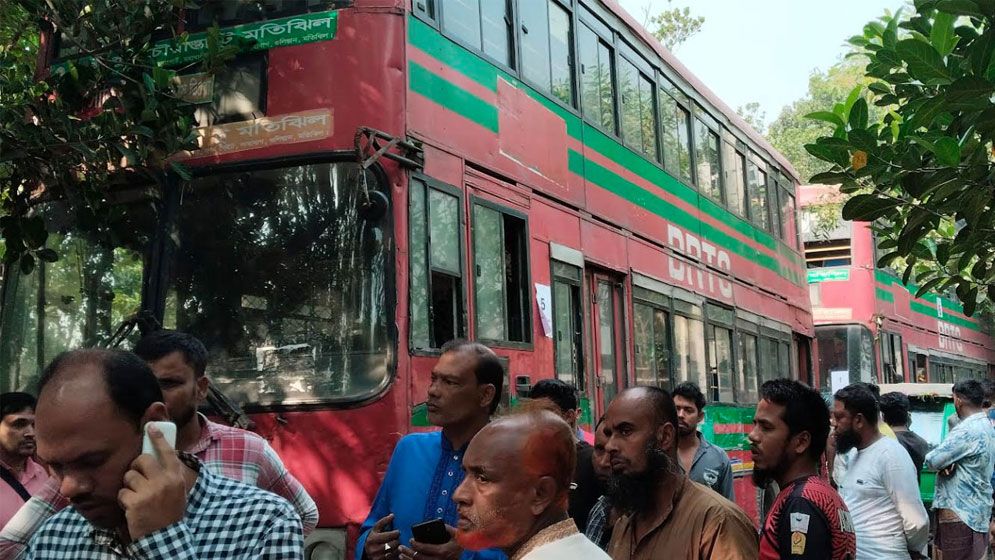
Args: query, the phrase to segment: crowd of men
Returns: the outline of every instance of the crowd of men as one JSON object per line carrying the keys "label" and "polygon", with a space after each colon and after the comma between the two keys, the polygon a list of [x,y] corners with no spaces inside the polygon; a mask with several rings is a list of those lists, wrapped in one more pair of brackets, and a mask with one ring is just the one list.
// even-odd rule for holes
{"label": "crowd of men", "polygon": [[[582,411],[574,387],[556,379],[537,382],[523,406],[496,416],[506,372],[494,352],[478,342],[454,341],[442,347],[426,396],[428,420],[440,430],[408,434],[399,440],[355,546],[355,560],[597,559],[632,560],[663,558],[738,560],[811,559],[854,560],[920,559],[931,551],[939,560],[979,560],[989,553],[995,471],[995,413],[990,409],[995,385],[975,379],[952,386],[958,423],[935,449],[910,431],[909,398],[896,393],[880,395],[873,384],[855,383],[834,393],[831,408],[818,391],[790,378],[764,382],[748,437],[755,485],[773,494],[758,527],[735,502],[732,463],[724,451],[705,440],[699,431],[708,402],[698,386],[683,382],[671,392],[655,387],[632,387],[617,394],[595,426],[591,446],[577,425]],[[196,411],[208,389],[206,349],[195,337],[164,330],[142,339],[132,351],[80,350],[60,354],[42,373],[36,399],[25,392],[2,395],[0,431],[0,559],[125,558],[155,559],[248,558],[302,558],[304,537],[317,525],[318,507],[268,444],[256,434],[214,423]],[[920,497],[919,473],[923,466],[938,472],[932,521]],[[177,427],[175,451],[148,422],[170,419]],[[146,431],[155,453],[141,453]]]}

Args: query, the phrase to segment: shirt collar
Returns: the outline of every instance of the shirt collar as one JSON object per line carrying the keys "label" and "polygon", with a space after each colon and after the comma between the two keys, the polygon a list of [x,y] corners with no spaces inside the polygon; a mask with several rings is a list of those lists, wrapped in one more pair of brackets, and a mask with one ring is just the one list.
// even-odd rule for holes
{"label": "shirt collar", "polygon": [[520,560],[529,553],[535,549],[540,547],[571,536],[580,532],[572,518],[568,518],[564,520],[549,526],[532,536],[509,560]]}
{"label": "shirt collar", "polygon": [[199,454],[203,452],[211,446],[212,442],[217,440],[218,436],[213,427],[213,423],[208,420],[203,414],[197,411],[195,419],[200,425],[200,435],[198,440],[191,449],[187,450],[190,454]]}

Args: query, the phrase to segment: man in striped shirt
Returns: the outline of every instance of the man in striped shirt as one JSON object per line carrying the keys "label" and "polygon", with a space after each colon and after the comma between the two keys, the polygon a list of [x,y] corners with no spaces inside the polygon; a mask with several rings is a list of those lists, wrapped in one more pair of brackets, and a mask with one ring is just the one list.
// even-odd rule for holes
{"label": "man in striped shirt", "polygon": [[[318,520],[318,508],[298,480],[289,473],[276,453],[263,438],[254,433],[212,422],[196,411],[206,394],[209,380],[206,375],[207,351],[201,342],[188,334],[165,330],[153,333],[142,339],[135,348],[135,353],[148,362],[159,381],[170,416],[177,425],[176,448],[196,456],[206,468],[219,475],[253,485],[283,497],[291,503],[301,518],[305,536],[315,528]],[[59,494],[58,480],[53,479],[36,495],[29,500],[0,532],[0,560],[12,560],[21,558],[28,540],[48,518],[68,505],[68,500]]]}

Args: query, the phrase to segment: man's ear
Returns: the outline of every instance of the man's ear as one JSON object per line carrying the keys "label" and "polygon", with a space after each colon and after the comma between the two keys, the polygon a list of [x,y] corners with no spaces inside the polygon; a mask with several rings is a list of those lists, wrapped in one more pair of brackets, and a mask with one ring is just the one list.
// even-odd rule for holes
{"label": "man's ear", "polygon": [[795,453],[800,456],[805,454],[812,444],[812,437],[810,432],[806,431],[803,431],[791,437],[791,445]]}
{"label": "man's ear", "polygon": [[208,376],[203,375],[195,379],[196,389],[196,399],[198,404],[202,403],[206,399],[211,382]]}
{"label": "man's ear", "polygon": [[494,398],[496,398],[496,389],[494,385],[489,383],[487,384],[482,384],[478,387],[480,399],[480,407],[487,407],[490,411],[490,407]]}
{"label": "man's ear", "polygon": [[534,497],[530,505],[531,513],[535,516],[539,516],[556,502],[558,490],[556,482],[552,476],[543,476],[536,482]]}
{"label": "man's ear", "polygon": [[147,423],[153,421],[172,421],[164,403],[160,402],[155,402],[148,407],[143,415],[141,422],[143,427]]}
{"label": "man's ear", "polygon": [[657,429],[655,435],[660,448],[666,451],[672,451],[675,446],[677,433],[674,424],[667,422],[660,425]]}

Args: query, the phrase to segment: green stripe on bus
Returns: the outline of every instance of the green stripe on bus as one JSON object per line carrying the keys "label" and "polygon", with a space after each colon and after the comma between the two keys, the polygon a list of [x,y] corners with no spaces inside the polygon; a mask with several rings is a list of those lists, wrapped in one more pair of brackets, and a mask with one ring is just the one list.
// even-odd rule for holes
{"label": "green stripe on bus", "polygon": [[725,433],[723,434],[714,434],[712,443],[725,450],[748,450],[750,446],[747,436],[747,434],[739,433]]}
{"label": "green stripe on bus", "polygon": [[[918,288],[915,284],[906,285],[902,284],[901,279],[883,270],[877,269],[875,272],[875,277],[877,281],[886,285],[897,285],[914,295]],[[942,299],[944,310],[952,310],[964,315],[964,310],[962,304],[953,300],[938,295],[933,293],[927,293],[919,299],[935,304]]]}
{"label": "green stripe on bus", "polygon": [[914,300],[910,302],[910,307],[912,311],[931,317],[943,322],[963,327],[974,331],[983,332],[983,329],[975,323],[967,319],[954,315],[944,313],[943,317],[939,317],[939,313],[936,308]]}
{"label": "green stripe on bus", "polygon": [[496,92],[498,71],[496,67],[457,44],[445,38],[434,29],[415,17],[408,17],[410,41],[413,45],[456,70],[484,87]]}
{"label": "green stripe on bus", "polygon": [[411,89],[416,92],[484,127],[496,133],[498,132],[499,121],[497,108],[480,98],[437,75],[415,61],[409,61],[409,68]]}
{"label": "green stripe on bus", "polygon": [[885,289],[877,285],[875,293],[877,299],[885,301],[885,302],[894,303],[894,297],[892,293],[886,289]]}

